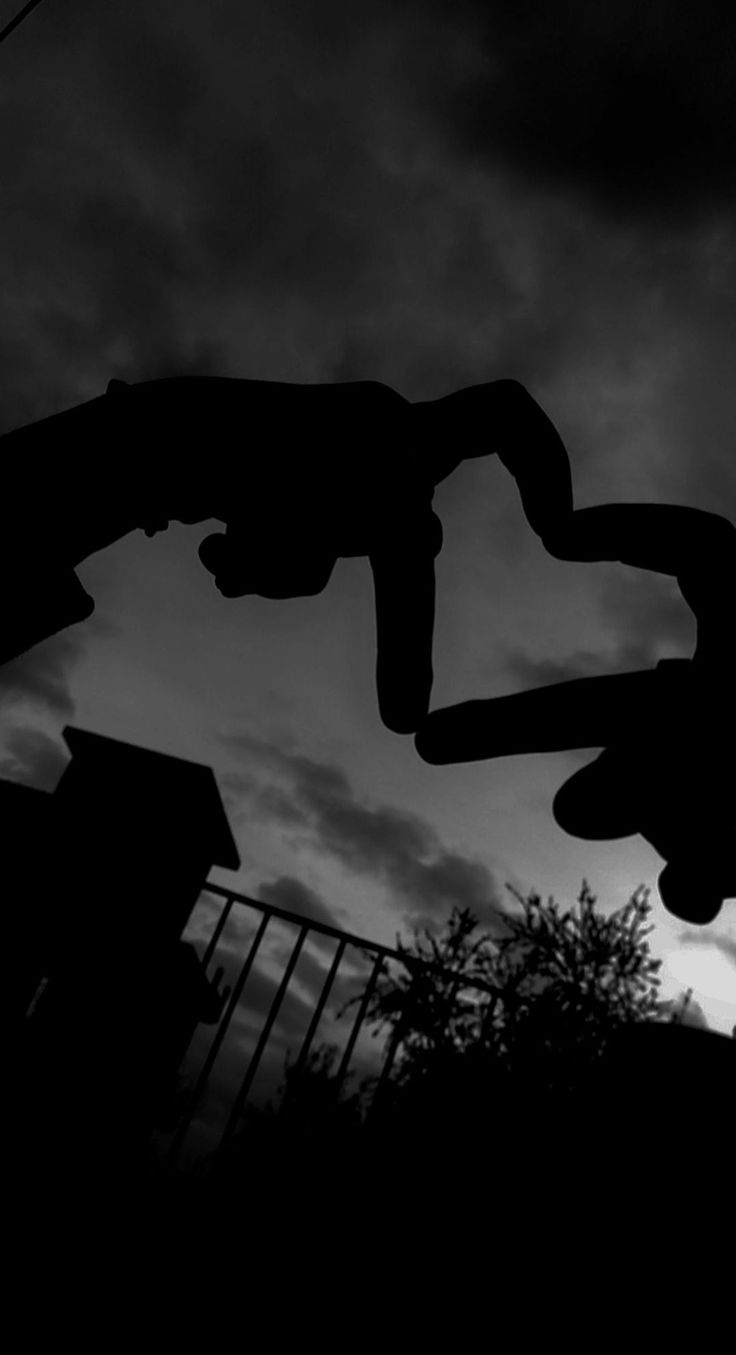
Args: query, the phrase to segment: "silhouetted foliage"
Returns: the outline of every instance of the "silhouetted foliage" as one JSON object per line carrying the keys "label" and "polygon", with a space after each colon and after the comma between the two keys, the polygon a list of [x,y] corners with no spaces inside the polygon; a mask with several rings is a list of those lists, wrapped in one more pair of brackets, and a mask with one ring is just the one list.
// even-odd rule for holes
{"label": "silhouetted foliage", "polygon": [[[698,1153],[724,1115],[720,1086],[731,1072],[718,1036],[695,1030],[666,1030],[684,1023],[692,992],[668,1002],[659,998],[659,962],[649,952],[649,890],[640,886],[625,906],[606,916],[596,910],[596,898],[584,881],[575,906],[565,909],[533,892],[527,898],[512,890],[519,908],[505,916],[502,936],[484,931],[470,910],[456,908],[442,929],[416,928],[410,942],[396,941],[403,962],[387,960],[368,1003],[366,1020],[375,1035],[386,1036],[390,1076],[340,1082],[340,1050],[333,1044],[318,1045],[302,1063],[287,1054],[279,1096],[262,1110],[247,1106],[241,1129],[217,1163],[212,1182],[223,1203],[247,1198],[251,1217],[266,1231],[286,1217],[307,1219],[337,1236],[350,1236],[377,1256],[386,1250],[385,1215],[365,1205],[390,1197],[400,1209],[402,1245],[421,1246],[424,1238],[451,1235],[476,1223],[477,1208],[488,1209],[497,1226],[517,1226],[531,1209],[537,1217],[584,1209],[605,1180],[615,1213],[630,1186],[631,1152],[653,1137],[660,1158],[675,1167]],[[342,1012],[363,1000],[365,990],[344,1003]]]}
{"label": "silhouetted foliage", "polygon": [[291,1151],[296,1143],[322,1153],[329,1141],[343,1138],[362,1123],[362,1095],[360,1090],[349,1091],[356,1075],[349,1073],[339,1084],[337,1075],[340,1058],[339,1046],[324,1042],[311,1049],[303,1064],[288,1049],[284,1062],[282,1079],[274,1096],[264,1104],[247,1103],[243,1109],[241,1126],[233,1138],[232,1152],[237,1158],[241,1146],[256,1150],[268,1159],[277,1158],[286,1150]]}
{"label": "silhouetted foliage", "polygon": [[412,942],[396,941],[406,969],[393,974],[385,966],[368,1005],[367,1021],[376,1032],[387,1031],[393,1058],[391,1092],[414,1090],[421,1084],[457,1088],[458,1076],[467,1086],[481,1079],[508,1095],[567,1093],[577,1088],[604,1051],[613,1029],[636,1022],[681,1019],[688,1000],[679,1014],[658,996],[660,962],[651,956],[648,944],[649,890],[640,886],[626,905],[608,916],[596,911],[596,897],[584,881],[575,908],[564,910],[551,898],[545,903],[534,891],[526,898],[511,888],[521,910],[505,916],[505,934],[497,937],[481,930],[471,910],[455,908],[442,932],[416,928]]}
{"label": "silhouetted foliage", "polygon": [[361,1124],[363,1098],[360,1089],[348,1091],[357,1076],[349,1071],[340,1086],[338,1082],[338,1068],[342,1052],[337,1045],[325,1042],[311,1049],[302,1067],[289,1050],[286,1054],[283,1077],[277,1093],[277,1100],[268,1104],[267,1113],[278,1117],[282,1124],[301,1133],[317,1130],[322,1136],[325,1123],[330,1120],[339,1130],[354,1128]]}
{"label": "silhouetted foliage", "polygon": [[[470,1095],[474,1103],[500,1094],[507,1108],[515,1101],[527,1106],[529,1097],[566,1095],[579,1089],[603,1054],[612,1031],[637,1022],[683,1021],[692,995],[690,990],[676,1002],[660,1000],[658,972],[662,963],[651,956],[648,944],[649,890],[640,885],[626,905],[607,916],[596,910],[596,897],[584,880],[575,907],[566,910],[533,892],[526,898],[509,885],[520,911],[504,916],[505,933],[499,936],[483,931],[471,910],[455,908],[442,930],[416,927],[411,941],[396,940],[403,967],[385,961],[367,1008],[366,1023],[376,1036],[386,1035],[391,1079],[373,1074],[348,1091],[357,1074],[351,1073],[338,1085],[339,1048],[326,1042],[313,1048],[303,1065],[288,1051],[278,1095],[264,1109],[247,1108],[243,1130],[252,1140],[265,1134],[271,1144],[344,1136],[362,1126],[373,1101],[406,1111],[420,1092],[447,1096],[456,1109]],[[341,1007],[340,1016],[363,999],[362,990]]]}

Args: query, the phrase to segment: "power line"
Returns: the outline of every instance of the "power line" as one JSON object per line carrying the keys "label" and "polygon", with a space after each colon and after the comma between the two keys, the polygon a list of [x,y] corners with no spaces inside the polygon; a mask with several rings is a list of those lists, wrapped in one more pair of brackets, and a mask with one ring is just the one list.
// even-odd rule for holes
{"label": "power line", "polygon": [[40,2],[40,0],[30,0],[25,6],[6,26],[0,33],[0,42],[4,41],[10,34],[24,19]]}

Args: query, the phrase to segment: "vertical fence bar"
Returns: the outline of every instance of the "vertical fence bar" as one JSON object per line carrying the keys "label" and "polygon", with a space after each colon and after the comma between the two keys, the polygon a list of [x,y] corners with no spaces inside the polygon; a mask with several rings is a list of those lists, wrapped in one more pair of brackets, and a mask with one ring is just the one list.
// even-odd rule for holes
{"label": "vertical fence bar", "polygon": [[[222,896],[225,901],[200,963],[204,971],[209,966],[235,902],[262,912],[261,921],[207,1054],[206,1058],[166,1156],[167,1166],[175,1163],[239,1001],[270,919],[275,916],[301,927],[299,935],[257,1046],[249,1064],[217,1151],[229,1139],[250,1089],[307,933],[312,930],[334,937],[338,945],[301,1047],[295,1068],[295,1080],[301,1076],[347,945],[351,944],[376,959],[367,986],[363,993],[359,1010],[342,1056],[335,1080],[336,1097],[340,1091],[381,970],[382,958],[389,957],[405,965],[411,975],[400,1020],[387,1043],[388,1047],[374,1091],[370,1109],[371,1113],[388,1085],[394,1062],[410,1021],[418,979],[422,971],[443,966],[430,966],[382,946],[376,946],[340,929],[307,923],[302,918],[287,911],[212,885],[205,885],[202,892]],[[444,1030],[452,1019],[452,1010],[459,985],[459,976],[454,976],[446,1011]],[[495,1004],[492,1000],[482,1022],[484,1035]],[[468,986],[493,993],[493,989],[481,981]]]}
{"label": "vertical fence bar", "polygon": [[211,960],[234,903],[234,898],[231,894],[227,899],[222,909],[219,917],[201,961],[202,967],[205,971]]}
{"label": "vertical fence bar", "polygon": [[364,1020],[370,999],[373,995],[383,962],[382,953],[377,953],[369,981],[365,988],[358,1012],[341,1060],[335,1080],[335,1099],[339,1096],[342,1086],[360,1029]]}
{"label": "vertical fence bar", "polygon": [[344,937],[339,943],[306,1034],[294,1070],[293,1076],[296,1083],[301,1076],[315,1035],[347,944]]}
{"label": "vertical fence bar", "polygon": [[169,1166],[174,1165],[178,1157],[195,1110],[198,1104],[223,1041],[232,1017],[243,990],[262,940],[269,920],[269,915],[265,910],[246,959],[235,984],[226,1009],[216,1032],[189,1102],[173,1140],[166,1159]]}
{"label": "vertical fence bar", "polygon": [[25,1014],[25,1018],[31,1018],[33,1015],[47,988],[49,981],[48,976],[41,978],[35,990]]}
{"label": "vertical fence bar", "polygon": [[257,1045],[249,1063],[248,1068],[235,1098],[218,1147],[218,1152],[222,1152],[231,1138],[250,1090],[277,1015],[310,926],[306,922],[302,927],[295,943],[289,961],[274,999]]}

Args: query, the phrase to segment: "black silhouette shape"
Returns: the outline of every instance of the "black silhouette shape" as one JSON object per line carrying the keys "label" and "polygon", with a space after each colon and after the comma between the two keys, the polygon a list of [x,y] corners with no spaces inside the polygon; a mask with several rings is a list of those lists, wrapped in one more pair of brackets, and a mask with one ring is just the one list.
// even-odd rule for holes
{"label": "black silhouette shape", "polygon": [[8,979],[19,1143],[16,1158],[34,1189],[63,1183],[67,1171],[78,1189],[128,1180],[145,1165],[152,1129],[165,1126],[178,1112],[177,1072],[198,1023],[217,1024],[227,995],[220,990],[221,969],[211,978],[192,945],[181,939],[214,864],[237,871],[240,859],[212,768],[67,725],[63,734],[72,756],[53,794],[0,781],[5,896],[9,905],[11,971]]}
{"label": "black silhouette shape", "polygon": [[10,21],[0,32],[0,43],[4,41],[11,33],[20,24],[40,2],[40,0],[28,0],[28,2]]}
{"label": "black silhouette shape", "polygon": [[431,507],[434,488],[465,459],[496,452],[517,480],[528,521],[542,535],[573,508],[567,452],[546,416],[519,383],[504,380],[468,388],[434,401],[412,404],[381,382],[300,385],[211,377],[173,377],[133,384],[112,380],[104,396],[5,435],[1,447],[10,473],[0,559],[13,585],[3,604],[0,663],[66,626],[87,618],[95,606],[73,571],[84,558],[140,526],[150,535],[176,520],[188,524],[219,518],[227,529],[202,541],[199,556],[225,597],[256,594],[276,599],[316,594],[325,587],[338,557],[368,555],[373,572],[377,627],[377,684],[380,714],[386,726],[398,733],[413,733],[429,707],[435,590],[434,561],[442,542],[442,525]]}
{"label": "black silhouette shape", "polygon": [[436,764],[587,747],[604,747],[599,756],[564,783],[554,799],[555,821],[568,832],[584,839],[613,839],[640,833],[667,862],[658,879],[661,899],[670,912],[692,923],[707,924],[717,916],[725,899],[736,895],[735,812],[732,769],[736,755],[733,680],[736,641],[730,618],[736,584],[736,528],[724,517],[682,506],[623,504],[582,509],[559,521],[557,531],[546,534],[545,546],[558,560],[615,561],[676,576],[682,595],[697,618],[697,645],[692,660],[662,660],[653,670],[575,680],[501,698],[468,702],[430,714],[416,735],[416,748],[424,760]]}

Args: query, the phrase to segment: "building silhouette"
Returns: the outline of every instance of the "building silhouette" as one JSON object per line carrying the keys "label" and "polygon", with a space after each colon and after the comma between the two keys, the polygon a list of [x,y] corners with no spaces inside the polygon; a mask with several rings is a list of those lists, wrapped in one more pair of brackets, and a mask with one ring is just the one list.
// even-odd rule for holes
{"label": "building silhouette", "polygon": [[75,1160],[90,1159],[90,1136],[106,1158],[146,1142],[153,1127],[170,1116],[177,1072],[198,1022],[219,1021],[225,994],[218,992],[219,974],[208,980],[194,948],[181,938],[213,864],[236,870],[240,860],[212,769],[71,726],[62,733],[72,756],[53,794],[0,780],[0,814],[5,912],[10,928],[5,972],[19,1060],[16,1083],[25,1144],[47,1161],[58,1147]]}

